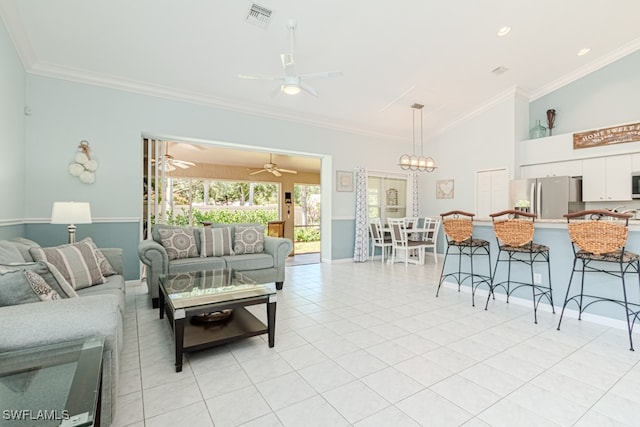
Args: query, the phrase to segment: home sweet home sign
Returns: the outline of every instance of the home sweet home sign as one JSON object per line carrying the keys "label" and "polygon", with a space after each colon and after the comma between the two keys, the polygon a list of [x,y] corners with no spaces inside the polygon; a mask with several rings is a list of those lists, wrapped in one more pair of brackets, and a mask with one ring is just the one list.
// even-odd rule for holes
{"label": "home sweet home sign", "polygon": [[587,148],[605,145],[630,142],[640,141],[640,123],[633,123],[635,124],[630,124],[612,127],[577,133],[573,134],[573,145],[574,149]]}

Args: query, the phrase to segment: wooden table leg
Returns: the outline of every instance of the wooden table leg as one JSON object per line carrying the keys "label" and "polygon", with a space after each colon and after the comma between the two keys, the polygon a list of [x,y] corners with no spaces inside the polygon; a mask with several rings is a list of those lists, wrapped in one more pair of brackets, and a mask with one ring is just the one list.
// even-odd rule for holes
{"label": "wooden table leg", "polygon": [[272,302],[270,296],[269,301],[267,304],[267,317],[268,335],[269,347],[273,348],[275,344],[275,333],[276,311],[276,306],[275,295]]}
{"label": "wooden table leg", "polygon": [[175,350],[175,366],[176,372],[182,372],[183,358],[184,334],[185,320],[186,320],[184,316],[179,318],[177,316],[174,319]]}
{"label": "wooden table leg", "polygon": [[159,301],[159,318],[162,319],[164,318],[165,302],[164,294],[162,289],[160,289],[159,292],[158,303]]}

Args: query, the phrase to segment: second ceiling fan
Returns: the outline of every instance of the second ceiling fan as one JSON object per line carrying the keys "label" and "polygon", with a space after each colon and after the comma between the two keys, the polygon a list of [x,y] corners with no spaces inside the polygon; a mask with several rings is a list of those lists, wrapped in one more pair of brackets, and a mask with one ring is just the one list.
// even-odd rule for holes
{"label": "second ceiling fan", "polygon": [[275,176],[280,177],[284,173],[297,174],[297,171],[286,169],[278,168],[277,164],[273,163],[272,154],[270,153],[269,163],[263,164],[263,168],[255,169],[250,169],[250,175],[256,175],[265,172],[271,173]]}

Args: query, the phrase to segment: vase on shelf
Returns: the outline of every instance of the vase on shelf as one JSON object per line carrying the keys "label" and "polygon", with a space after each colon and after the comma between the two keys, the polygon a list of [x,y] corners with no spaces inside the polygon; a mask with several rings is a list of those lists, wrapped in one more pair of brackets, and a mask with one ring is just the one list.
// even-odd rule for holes
{"label": "vase on shelf", "polygon": [[547,136],[547,130],[543,125],[542,127],[541,122],[540,120],[536,120],[536,125],[530,129],[530,138],[533,139],[545,137]]}

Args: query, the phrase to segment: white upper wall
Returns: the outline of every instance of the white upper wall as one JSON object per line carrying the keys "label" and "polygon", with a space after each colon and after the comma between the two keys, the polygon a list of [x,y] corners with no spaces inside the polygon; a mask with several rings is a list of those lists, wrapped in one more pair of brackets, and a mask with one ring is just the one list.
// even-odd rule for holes
{"label": "white upper wall", "polygon": [[[516,96],[515,95],[449,129],[426,144],[425,151],[435,159],[438,169],[432,173],[423,173],[420,178],[420,215],[435,216],[450,210],[465,210],[471,212],[475,212],[475,173],[480,170],[507,168],[511,176],[514,166],[514,149]],[[454,199],[436,199],[436,180],[454,179]]]}
{"label": "white upper wall", "polygon": [[25,188],[24,180],[25,156],[25,117],[24,113],[25,99],[25,71],[4,25],[0,22],[0,74],[0,153],[0,184],[0,222],[10,222],[23,220],[24,212]]}

